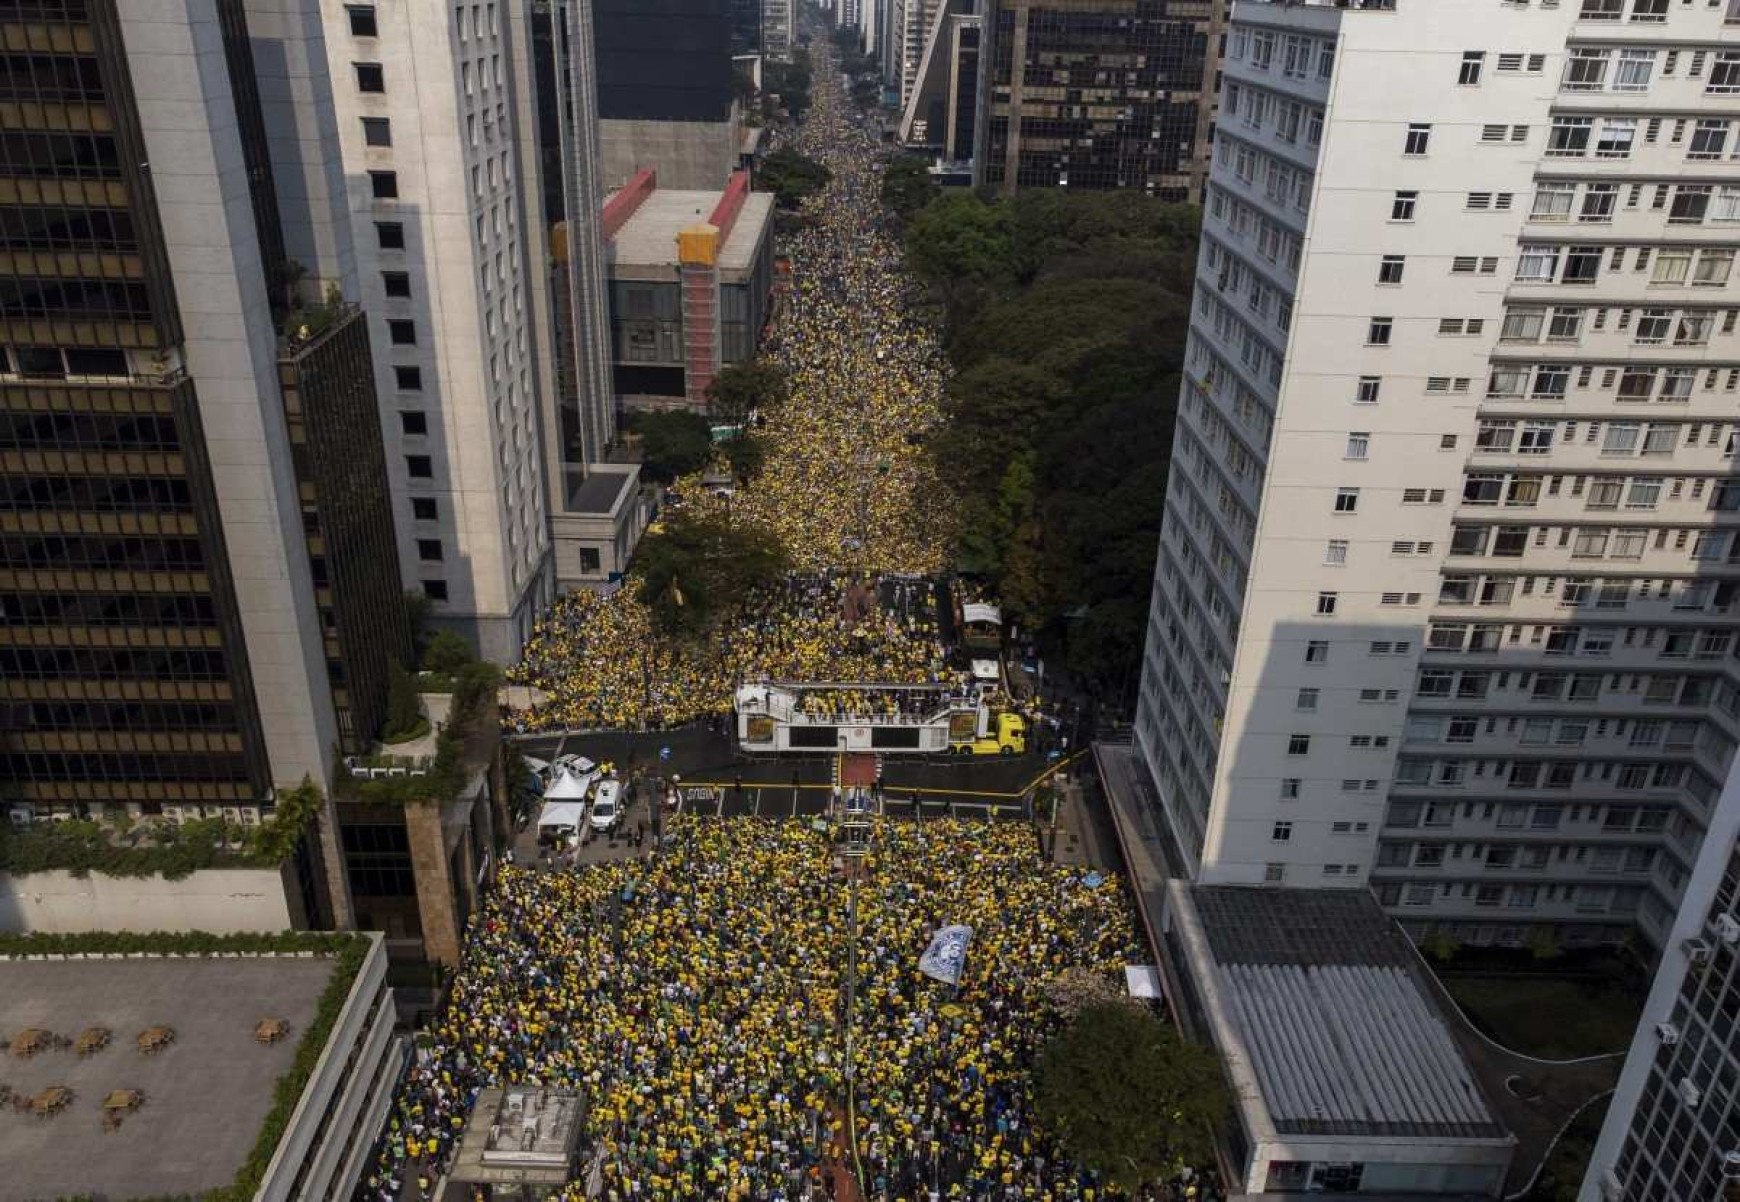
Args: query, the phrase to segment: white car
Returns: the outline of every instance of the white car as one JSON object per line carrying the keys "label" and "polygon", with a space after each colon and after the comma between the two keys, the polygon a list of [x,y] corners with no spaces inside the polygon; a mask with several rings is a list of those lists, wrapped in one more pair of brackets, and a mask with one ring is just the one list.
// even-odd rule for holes
{"label": "white car", "polygon": [[615,829],[622,817],[620,781],[606,780],[596,785],[589,815],[589,824],[595,832],[609,832]]}

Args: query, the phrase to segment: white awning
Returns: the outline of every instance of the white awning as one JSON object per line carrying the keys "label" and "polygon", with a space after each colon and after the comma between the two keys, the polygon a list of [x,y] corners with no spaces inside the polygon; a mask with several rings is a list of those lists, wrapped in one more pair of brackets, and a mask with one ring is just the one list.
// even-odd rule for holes
{"label": "white awning", "polygon": [[549,802],[544,805],[538,821],[538,828],[578,828],[583,814],[583,804],[576,802]]}
{"label": "white awning", "polygon": [[1142,999],[1164,999],[1157,967],[1153,965],[1125,965],[1127,991],[1129,996]]}
{"label": "white awning", "polygon": [[585,798],[588,782],[567,772],[558,772],[543,796],[546,801],[579,801]]}
{"label": "white awning", "polygon": [[979,659],[974,659],[971,664],[972,675],[976,680],[991,681],[998,681],[1001,677],[1000,665],[997,660]]}
{"label": "white awning", "polygon": [[1001,626],[1001,616],[999,607],[988,603],[974,602],[965,604],[962,609],[963,621],[968,624],[981,623],[988,623]]}

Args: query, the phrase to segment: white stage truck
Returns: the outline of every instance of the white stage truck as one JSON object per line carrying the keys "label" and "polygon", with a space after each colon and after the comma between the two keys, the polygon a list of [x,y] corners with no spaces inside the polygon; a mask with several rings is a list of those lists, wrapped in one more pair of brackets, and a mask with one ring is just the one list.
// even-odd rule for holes
{"label": "white stage truck", "polygon": [[1011,706],[1001,688],[981,683],[968,688],[921,685],[768,683],[743,685],[736,693],[736,731],[740,748],[748,753],[784,753],[869,752],[1011,756],[1026,752],[1027,720]]}

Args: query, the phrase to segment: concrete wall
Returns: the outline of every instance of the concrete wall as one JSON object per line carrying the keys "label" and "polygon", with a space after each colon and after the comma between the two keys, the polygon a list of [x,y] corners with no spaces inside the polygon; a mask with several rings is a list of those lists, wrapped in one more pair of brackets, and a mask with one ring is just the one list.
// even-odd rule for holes
{"label": "concrete wall", "polygon": [[660,189],[719,191],[737,165],[741,136],[735,121],[693,122],[606,119],[598,121],[602,158],[602,176],[608,188],[619,187],[643,167],[656,167]]}
{"label": "concrete wall", "polygon": [[60,870],[19,877],[0,873],[0,930],[21,933],[72,933],[96,931],[148,931],[277,932],[294,926],[284,877],[274,869],[211,869],[172,882],[161,877],[121,878],[93,874],[81,879]]}

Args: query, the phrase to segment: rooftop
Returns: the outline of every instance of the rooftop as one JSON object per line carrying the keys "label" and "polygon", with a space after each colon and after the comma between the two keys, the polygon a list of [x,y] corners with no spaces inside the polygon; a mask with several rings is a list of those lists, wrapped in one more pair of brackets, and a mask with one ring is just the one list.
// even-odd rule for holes
{"label": "rooftop", "polygon": [[631,487],[638,465],[591,464],[587,466],[585,477],[575,480],[579,473],[568,473],[569,493],[565,507],[568,512],[608,514],[615,508],[619,497]]}
{"label": "rooftop", "polygon": [[[152,958],[123,960],[0,960],[0,1040],[36,1026],[73,1040],[88,1026],[108,1027],[113,1036],[107,1047],[83,1058],[71,1050],[46,1050],[26,1059],[0,1052],[0,1079],[26,1098],[55,1085],[72,1089],[72,1103],[59,1114],[39,1120],[9,1114],[0,1117],[0,1160],[7,1174],[0,1195],[25,1198],[88,1195],[117,1198],[195,1194],[229,1185],[256,1141],[278,1078],[290,1069],[300,1036],[315,1018],[318,1001],[335,968],[332,958]],[[142,1090],[145,1103],[105,1133],[100,1105],[111,1090]],[[174,1042],[149,1057],[134,1045],[139,1032],[158,1024],[174,1028]],[[254,1028],[263,1017],[288,1020],[289,1035],[273,1044],[256,1042]]]}
{"label": "rooftop", "polygon": [[[720,191],[670,190],[659,189],[651,192],[621,227],[614,238],[613,263],[628,267],[676,267],[678,263],[677,234],[686,228],[706,222],[720,201]],[[739,216],[719,252],[718,265],[721,271],[747,271],[752,265],[755,251],[773,211],[773,197],[770,193],[752,192],[746,196]]]}
{"label": "rooftop", "polygon": [[1173,900],[1186,899],[1203,940],[1190,948],[1192,975],[1210,978],[1217,1040],[1235,1073],[1248,1069],[1275,1132],[1296,1135],[1507,1140],[1435,1002],[1418,977],[1414,954],[1371,896],[1364,891],[1283,889],[1177,885]]}

